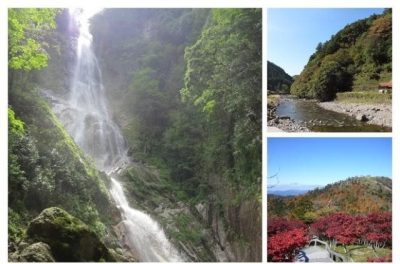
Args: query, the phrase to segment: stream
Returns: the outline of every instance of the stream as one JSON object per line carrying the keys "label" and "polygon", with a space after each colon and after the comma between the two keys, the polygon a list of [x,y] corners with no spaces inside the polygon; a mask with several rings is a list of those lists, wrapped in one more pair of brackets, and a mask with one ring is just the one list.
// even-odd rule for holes
{"label": "stream", "polygon": [[276,110],[276,115],[280,117],[289,117],[297,123],[308,128],[312,131],[319,132],[388,132],[392,130],[390,128],[369,124],[362,122],[351,116],[344,114],[324,109],[318,105],[317,101],[299,99],[293,96],[287,95],[283,96],[281,95],[279,104]]}
{"label": "stream", "polygon": [[105,172],[111,177],[111,188],[110,192],[122,216],[122,222],[125,232],[122,236],[121,243],[130,248],[134,256],[138,257],[139,261],[154,262],[178,262],[183,260],[177,250],[167,238],[163,230],[158,223],[147,214],[129,206],[122,184],[117,181],[118,173],[128,166],[130,162],[125,141],[119,128],[112,119],[108,109],[107,102],[102,81],[100,68],[92,48],[92,36],[89,29],[89,23],[90,15],[80,10],[70,10],[71,15],[77,20],[80,31],[77,39],[76,64],[70,87],[68,98],[54,100],[53,109],[69,133],[75,141],[95,162],[97,169]]}

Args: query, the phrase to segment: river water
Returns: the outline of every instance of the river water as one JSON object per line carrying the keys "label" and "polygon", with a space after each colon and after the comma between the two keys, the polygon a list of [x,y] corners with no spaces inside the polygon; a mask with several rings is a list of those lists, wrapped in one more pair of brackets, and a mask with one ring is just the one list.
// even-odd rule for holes
{"label": "river water", "polygon": [[276,115],[280,117],[284,116],[289,117],[297,123],[307,127],[312,131],[321,132],[387,132],[391,131],[390,128],[368,124],[348,115],[324,109],[325,108],[320,107],[316,101],[299,99],[293,96],[281,96],[280,103],[276,110]]}
{"label": "river water", "polygon": [[140,261],[154,262],[167,261],[177,262],[183,260],[178,252],[168,240],[163,230],[157,222],[145,213],[130,207],[122,186],[115,178],[120,171],[129,164],[125,142],[120,130],[113,120],[108,110],[100,69],[95,55],[92,48],[92,36],[89,30],[89,22],[90,16],[83,10],[71,10],[71,15],[78,21],[80,32],[77,40],[76,59],[76,64],[71,84],[68,98],[64,100],[59,98],[54,105],[54,110],[74,140],[95,162],[98,169],[106,172],[111,178],[111,188],[110,192],[121,213],[125,232],[122,243],[130,248],[134,255],[138,256]]}

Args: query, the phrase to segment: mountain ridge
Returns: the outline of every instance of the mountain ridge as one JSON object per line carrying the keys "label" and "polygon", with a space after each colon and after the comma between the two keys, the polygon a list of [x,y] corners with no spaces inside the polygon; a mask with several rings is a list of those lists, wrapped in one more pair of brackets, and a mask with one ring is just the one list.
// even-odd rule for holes
{"label": "mountain ridge", "polygon": [[293,77],[286,73],[286,71],[282,68],[274,63],[270,61],[267,61],[267,79],[268,79],[267,83],[267,87],[269,92],[273,92],[286,94],[290,93],[290,87],[294,81]]}
{"label": "mountain ridge", "polygon": [[298,78],[296,78],[290,89],[290,93],[302,98],[313,98],[323,101],[329,101],[334,99],[337,92],[358,91],[367,91],[376,90],[380,82],[386,82],[391,80],[392,68],[392,13],[391,9],[386,9],[383,13],[378,15],[374,14],[364,19],[361,19],[349,24],[332,36],[330,40],[316,45],[316,50],[311,56]]}
{"label": "mountain ridge", "polygon": [[295,218],[307,222],[311,222],[321,216],[327,215],[331,213],[342,212],[354,215],[357,214],[365,214],[373,212],[391,211],[392,201],[392,179],[387,177],[377,176],[356,176],[318,188],[296,196],[284,197],[285,196],[268,195],[268,213],[269,217],[274,216]]}

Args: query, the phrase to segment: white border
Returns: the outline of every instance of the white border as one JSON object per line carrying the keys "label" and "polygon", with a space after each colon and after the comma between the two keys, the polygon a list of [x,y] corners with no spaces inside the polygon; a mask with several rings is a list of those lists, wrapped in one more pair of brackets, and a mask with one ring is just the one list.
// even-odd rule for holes
{"label": "white border", "polygon": [[[7,61],[7,8],[16,7],[64,7],[73,8],[90,6],[103,7],[112,7],[183,8],[205,8],[210,7],[215,8],[222,7],[243,8],[248,7],[263,8],[263,113],[263,117],[266,117],[266,74],[267,46],[267,8],[321,8],[358,7],[362,8],[385,7],[393,7],[393,73],[397,73],[397,63],[400,57],[400,45],[398,36],[400,19],[398,13],[400,6],[400,1],[396,0],[146,0],[90,0],[85,1],[79,0],[0,0],[0,66],[2,70],[0,77],[2,85],[0,89],[0,150],[0,166],[1,170],[0,177],[2,181],[0,185],[0,208],[2,216],[0,220],[0,228],[1,232],[0,239],[0,261],[5,264],[8,260],[7,243],[7,156],[7,104],[8,100]],[[397,75],[393,74],[394,89],[393,96],[393,133],[277,133],[267,132],[265,118],[263,120],[263,193],[263,226],[262,230],[263,236],[263,260],[266,261],[266,200],[267,152],[267,137],[392,137],[393,155],[393,166],[392,170],[393,188],[393,249],[398,249],[400,245],[396,235],[400,229],[396,220],[400,220],[399,215],[398,201],[400,197],[398,190],[399,182],[398,178],[399,168],[399,160],[398,131],[399,122],[398,107],[400,101],[399,94],[396,89],[398,81]],[[393,262],[400,262],[400,250],[393,250]]]}
{"label": "white border", "polygon": [[[394,264],[400,261],[400,252],[397,250],[400,246],[397,235],[399,230],[398,220],[400,220],[398,203],[400,196],[398,188],[400,182],[398,178],[399,166],[399,156],[398,135],[399,117],[397,109],[400,101],[399,94],[396,89],[393,90],[392,103],[392,132],[380,133],[353,133],[349,132],[341,133],[331,133],[327,132],[313,133],[303,133],[267,132],[265,125],[263,129],[268,138],[283,137],[293,138],[300,137],[312,138],[317,137],[325,138],[334,137],[339,138],[343,137],[350,138],[379,137],[392,138],[392,228],[392,260]],[[331,0],[317,2],[311,1],[301,1],[281,0],[280,3],[270,3],[266,5],[271,8],[361,8],[392,8],[393,14],[393,45],[392,77],[395,88],[398,80],[396,72],[400,54],[399,47],[399,17],[398,13],[400,6],[400,1],[353,1]],[[265,169],[263,170],[265,179],[267,176],[267,154],[265,154],[263,162]],[[267,144],[265,139],[264,147],[267,152]],[[264,240],[266,246],[267,238],[265,233]],[[264,197],[266,201],[267,190],[265,190]],[[264,24],[264,31],[269,26]],[[267,216],[266,212],[264,212],[264,216]],[[264,217],[264,222],[266,222],[266,217]],[[266,254],[264,260],[266,263]],[[267,48],[264,52],[267,53]],[[267,66],[264,63],[264,68]],[[263,208],[266,211],[266,206]]]}

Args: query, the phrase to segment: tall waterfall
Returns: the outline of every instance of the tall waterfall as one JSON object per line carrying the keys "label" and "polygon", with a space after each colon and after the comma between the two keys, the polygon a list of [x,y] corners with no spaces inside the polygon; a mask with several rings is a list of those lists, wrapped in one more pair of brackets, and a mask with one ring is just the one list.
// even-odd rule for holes
{"label": "tall waterfall", "polygon": [[90,15],[83,10],[75,10],[70,12],[77,20],[80,31],[77,43],[77,59],[68,99],[55,104],[54,109],[69,132],[76,142],[87,154],[93,158],[98,169],[105,171],[110,175],[112,184],[110,192],[121,212],[125,232],[122,243],[129,247],[131,251],[138,255],[140,261],[172,261],[176,262],[182,260],[178,252],[168,240],[163,230],[158,223],[145,213],[130,207],[126,198],[121,184],[113,178],[115,172],[128,163],[127,151],[121,131],[113,121],[108,111],[102,80],[101,72],[95,55],[92,49],[92,36],[89,30],[89,21]]}

